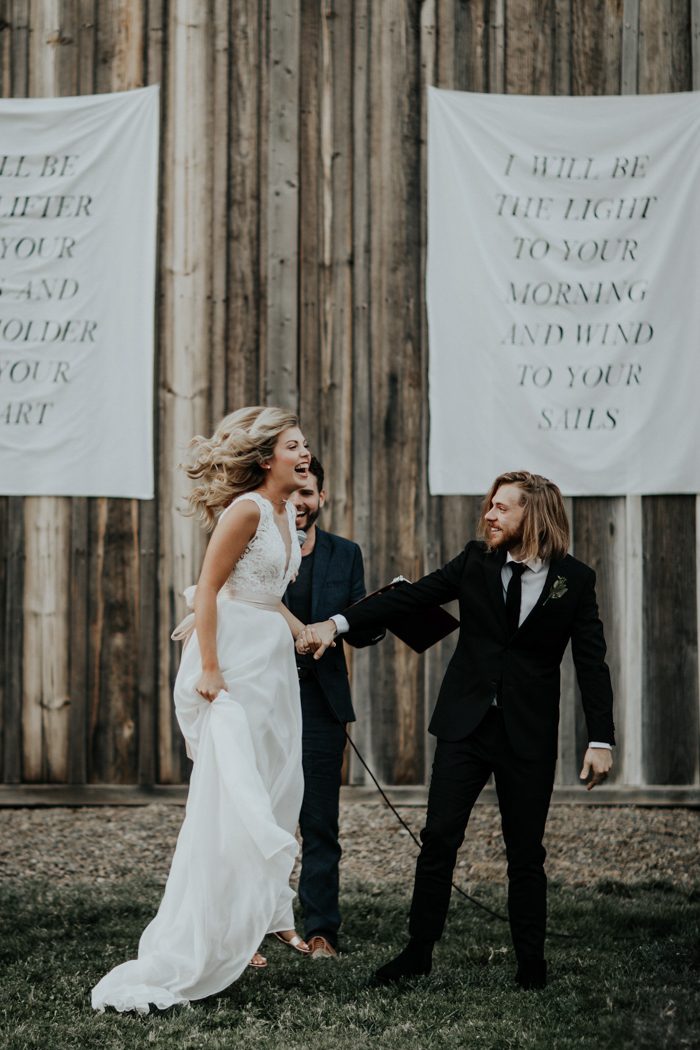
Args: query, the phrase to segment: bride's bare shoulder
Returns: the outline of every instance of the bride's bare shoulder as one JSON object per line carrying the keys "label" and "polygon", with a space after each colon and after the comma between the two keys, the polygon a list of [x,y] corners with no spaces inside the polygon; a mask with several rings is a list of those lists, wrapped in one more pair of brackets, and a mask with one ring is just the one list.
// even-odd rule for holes
{"label": "bride's bare shoulder", "polygon": [[221,512],[216,526],[215,531],[238,531],[242,529],[254,533],[260,520],[261,514],[261,508],[257,501],[243,496],[236,499]]}

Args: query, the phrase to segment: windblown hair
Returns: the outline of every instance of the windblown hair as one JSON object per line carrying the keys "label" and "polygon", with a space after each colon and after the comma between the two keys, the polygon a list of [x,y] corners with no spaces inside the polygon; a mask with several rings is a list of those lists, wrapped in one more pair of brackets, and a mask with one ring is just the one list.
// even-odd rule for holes
{"label": "windblown hair", "polygon": [[523,522],[523,536],[520,550],[523,562],[538,557],[544,561],[564,557],[568,550],[570,539],[570,529],[561,493],[557,485],[542,476],[525,471],[512,471],[501,475],[495,479],[482,504],[478,533],[488,543],[488,532],[485,517],[489,510],[496,492],[502,485],[514,485],[522,490],[521,504],[525,507]]}
{"label": "windblown hair", "polygon": [[279,435],[287,429],[298,426],[298,418],[288,410],[275,407],[254,406],[242,408],[224,417],[210,438],[195,436],[190,443],[193,453],[191,462],[184,467],[188,477],[199,482],[189,494],[190,513],[197,513],[209,532],[213,529],[219,514],[237,495],[254,490],[261,485],[265,477],[264,462],[272,457]]}

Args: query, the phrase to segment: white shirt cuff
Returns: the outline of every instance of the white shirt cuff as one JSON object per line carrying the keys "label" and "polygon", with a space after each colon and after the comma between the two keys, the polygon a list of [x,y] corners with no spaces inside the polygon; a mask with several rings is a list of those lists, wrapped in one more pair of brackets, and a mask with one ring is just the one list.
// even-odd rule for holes
{"label": "white shirt cuff", "polygon": [[589,748],[598,748],[612,750],[612,745],[606,742],[591,741],[588,745]]}
{"label": "white shirt cuff", "polygon": [[350,632],[350,627],[345,617],[341,614],[336,614],[330,617],[330,618],[336,625],[338,635],[344,634]]}

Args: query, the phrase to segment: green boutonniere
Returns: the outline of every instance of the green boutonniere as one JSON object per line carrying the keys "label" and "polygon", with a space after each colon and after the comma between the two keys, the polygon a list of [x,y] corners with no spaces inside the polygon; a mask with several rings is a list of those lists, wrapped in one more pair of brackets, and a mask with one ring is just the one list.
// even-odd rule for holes
{"label": "green boutonniere", "polygon": [[562,576],[558,576],[553,583],[549,593],[545,599],[543,605],[546,605],[549,600],[555,600],[560,598],[567,593],[568,587],[566,578]]}

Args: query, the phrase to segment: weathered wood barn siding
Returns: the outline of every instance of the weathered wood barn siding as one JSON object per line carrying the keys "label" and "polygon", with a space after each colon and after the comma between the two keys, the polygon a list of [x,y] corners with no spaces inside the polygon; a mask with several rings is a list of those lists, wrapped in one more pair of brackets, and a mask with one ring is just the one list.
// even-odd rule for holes
{"label": "weathered wood barn siding", "polygon": [[[183,610],[180,593],[196,576],[204,542],[194,523],[177,512],[184,486],[178,467],[187,439],[236,406],[263,401],[298,407],[306,433],[326,465],[331,497],[324,524],[362,542],[371,587],[400,572],[412,578],[455,554],[474,530],[476,498],[429,498],[427,488],[427,342],[423,291],[425,256],[426,85],[506,93],[605,94],[688,90],[700,79],[698,0],[231,0],[6,0],[0,6],[0,88],[4,96],[66,95],[120,90],[159,82],[162,86],[161,191],[157,318],[157,500],[150,502],[107,499],[0,498],[1,780],[6,784],[175,784],[188,770],[172,714],[170,685],[179,655],[168,634]],[[697,501],[693,496],[572,500],[574,551],[596,567],[617,696],[620,740],[614,779],[618,785],[698,785],[698,674]],[[431,746],[424,727],[450,645],[418,658],[391,641],[354,661],[354,691],[360,719],[354,735],[387,783],[421,784],[426,780]],[[575,783],[585,735],[570,668],[566,667],[559,782]]]}

